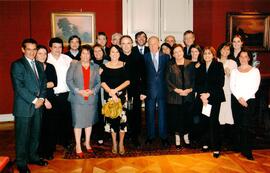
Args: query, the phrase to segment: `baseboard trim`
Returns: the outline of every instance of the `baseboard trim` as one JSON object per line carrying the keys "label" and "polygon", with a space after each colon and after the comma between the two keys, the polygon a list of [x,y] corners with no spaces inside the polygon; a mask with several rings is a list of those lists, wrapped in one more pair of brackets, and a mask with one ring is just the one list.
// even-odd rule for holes
{"label": "baseboard trim", "polygon": [[0,114],[0,122],[5,122],[14,121],[14,116],[11,114]]}

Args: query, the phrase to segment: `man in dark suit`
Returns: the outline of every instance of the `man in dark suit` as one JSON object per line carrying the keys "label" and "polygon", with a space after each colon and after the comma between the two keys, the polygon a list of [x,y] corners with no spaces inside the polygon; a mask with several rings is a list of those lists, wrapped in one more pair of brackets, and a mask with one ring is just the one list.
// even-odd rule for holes
{"label": "man in dark suit", "polygon": [[15,116],[16,152],[16,162],[18,169],[20,173],[26,173],[30,171],[27,165],[28,163],[32,164],[36,164],[42,166],[48,165],[48,162],[41,159],[40,158],[37,152],[39,144],[40,130],[42,111],[42,106],[44,102],[46,95],[46,82],[44,70],[43,65],[35,60],[35,56],[37,52],[37,42],[32,39],[25,39],[22,43],[22,51],[24,56],[12,63],[11,70],[11,76],[13,85],[14,93],[14,104],[13,115]]}
{"label": "man in dark suit", "polygon": [[146,80],[145,84],[146,88],[145,95],[141,95],[141,99],[146,99],[146,115],[147,133],[147,137],[146,144],[151,144],[155,136],[155,117],[156,105],[158,105],[158,113],[159,135],[161,139],[163,146],[168,146],[167,133],[166,109],[166,86],[165,73],[167,66],[168,62],[170,58],[168,55],[162,54],[159,51],[159,38],[154,36],[149,38],[148,43],[150,50],[150,52],[144,55],[145,64]]}
{"label": "man in dark suit", "polygon": [[142,92],[142,81],[144,78],[144,57],[140,53],[136,54],[132,51],[132,46],[133,42],[132,38],[128,35],[123,35],[120,40],[121,47],[123,51],[123,53],[121,56],[124,62],[126,62],[126,66],[129,76],[130,84],[128,87],[128,99],[133,101],[133,107],[128,110],[128,129],[132,142],[135,147],[140,147],[139,136],[141,129],[141,104],[140,95]]}
{"label": "man in dark suit", "polygon": [[149,52],[149,50],[150,52],[149,47],[146,46],[147,40],[147,36],[145,32],[143,31],[139,31],[141,32],[137,32],[135,35],[135,40],[137,45],[133,47],[132,51],[132,53],[133,51],[136,56],[143,55]]}
{"label": "man in dark suit", "polygon": [[185,59],[187,59],[191,60],[191,46],[193,46],[195,41],[195,35],[193,31],[189,30],[188,30],[184,32],[184,45],[185,43],[184,51],[184,55]]}

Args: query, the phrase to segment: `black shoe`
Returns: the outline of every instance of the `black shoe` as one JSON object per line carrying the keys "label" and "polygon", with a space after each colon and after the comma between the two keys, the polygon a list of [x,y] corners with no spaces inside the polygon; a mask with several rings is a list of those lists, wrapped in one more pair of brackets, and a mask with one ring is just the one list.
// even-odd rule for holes
{"label": "black shoe", "polygon": [[35,161],[28,162],[31,164],[34,164],[40,166],[47,166],[48,164],[48,162],[42,159]]}
{"label": "black shoe", "polygon": [[205,144],[202,148],[202,151],[205,152],[209,151],[209,147],[206,145]]}
{"label": "black shoe", "polygon": [[249,154],[241,152],[241,154],[249,160],[255,160],[252,153],[247,153]]}
{"label": "black shoe", "polygon": [[17,168],[19,172],[20,173],[31,173],[30,168],[29,170],[28,166],[24,166],[26,167],[19,167]]}
{"label": "black shoe", "polygon": [[168,139],[161,139],[162,146],[165,147],[169,147],[170,145]]}
{"label": "black shoe", "polygon": [[98,145],[101,146],[105,143],[104,142],[103,139],[99,139],[97,142]]}
{"label": "black shoe", "polygon": [[135,146],[133,147],[139,148],[140,147],[140,143],[138,139],[137,138],[133,138],[135,139],[132,139],[132,144]]}
{"label": "black shoe", "polygon": [[252,154],[251,155],[247,155],[246,158],[249,160],[255,160]]}
{"label": "black shoe", "polygon": [[153,143],[153,139],[151,139],[147,138],[145,142],[146,145],[150,144],[149,145]]}
{"label": "black shoe", "polygon": [[181,145],[174,145],[176,146],[176,150],[182,150],[183,148],[183,146]]}
{"label": "black shoe", "polygon": [[52,155],[47,155],[49,156],[45,156],[44,159],[49,160],[53,160],[54,158],[54,156]]}
{"label": "black shoe", "polygon": [[220,152],[218,151],[214,151],[213,153],[213,157],[216,158],[218,158],[220,156]]}

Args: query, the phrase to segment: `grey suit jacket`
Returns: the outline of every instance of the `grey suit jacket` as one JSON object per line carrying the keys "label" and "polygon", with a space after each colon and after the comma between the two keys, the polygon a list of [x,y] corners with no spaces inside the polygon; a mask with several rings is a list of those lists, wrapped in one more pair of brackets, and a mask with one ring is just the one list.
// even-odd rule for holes
{"label": "grey suit jacket", "polygon": [[14,116],[23,117],[32,117],[35,109],[35,105],[32,103],[35,98],[46,98],[46,79],[43,66],[41,63],[36,61],[36,66],[39,78],[40,79],[36,80],[35,74],[26,58],[25,57],[21,57],[20,59],[12,63],[11,68],[11,76],[13,85],[14,93],[14,101],[13,114]]}
{"label": "grey suit jacket", "polygon": [[98,100],[98,94],[100,87],[100,83],[99,66],[95,64],[92,61],[90,64],[90,76],[89,89],[93,90],[94,91],[94,95],[93,96],[89,96],[87,101],[85,101],[83,97],[78,94],[79,90],[85,89],[84,88],[84,82],[83,78],[82,65],[80,61],[72,63],[71,63],[67,73],[67,77],[66,79],[68,87],[69,87],[70,91],[68,99],[71,103],[84,104],[96,104]]}

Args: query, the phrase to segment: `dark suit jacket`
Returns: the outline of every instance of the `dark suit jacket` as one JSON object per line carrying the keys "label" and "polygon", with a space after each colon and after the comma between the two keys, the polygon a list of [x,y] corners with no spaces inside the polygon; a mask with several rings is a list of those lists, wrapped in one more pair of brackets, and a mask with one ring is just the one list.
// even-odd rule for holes
{"label": "dark suit jacket", "polygon": [[[189,47],[189,49],[186,47],[184,47],[184,55],[185,59],[191,60],[191,48],[193,44]],[[188,49],[188,50],[187,51],[187,49]]]}
{"label": "dark suit jacket", "polygon": [[142,94],[143,86],[142,88],[143,81],[145,78],[145,67],[144,56],[140,54],[137,54],[133,52],[132,51],[130,55],[126,55],[124,54],[122,55],[123,59],[123,60],[126,64],[125,67],[127,70],[129,76],[130,84],[128,87],[128,96],[132,97],[133,96]]}
{"label": "dark suit jacket", "polygon": [[224,83],[224,69],[222,63],[213,60],[210,65],[208,69],[208,72],[206,72],[206,64],[202,63],[200,67],[198,68],[196,72],[195,85],[195,89],[197,93],[197,98],[200,97],[201,92],[202,93],[210,93],[210,97],[208,98],[209,104],[218,103],[225,101],[225,97],[223,89]]}
{"label": "dark suit jacket", "polygon": [[161,99],[165,99],[166,97],[167,90],[165,76],[167,66],[170,59],[171,58],[167,55],[159,53],[159,64],[158,71],[156,72],[152,59],[151,53],[149,51],[148,53],[144,55],[145,65],[146,80],[144,86],[144,92],[146,95],[148,99],[154,99],[156,98]]}
{"label": "dark suit jacket", "polygon": [[[188,89],[192,88],[193,90],[195,83],[195,74],[194,70],[193,65],[190,60],[185,60],[184,63],[184,76],[182,76],[182,74],[178,66],[174,60],[172,60],[171,62],[170,60],[166,73],[166,79],[168,91],[167,98],[168,103],[171,104],[181,104],[185,102],[191,102],[194,100],[193,96],[194,98],[193,92],[192,92],[186,96],[181,96],[174,91],[175,88],[183,89]],[[184,88],[183,85],[183,81],[184,83]],[[184,81],[182,80],[184,77]]]}
{"label": "dark suit jacket", "polygon": [[[135,46],[132,48],[132,52],[137,56],[138,54],[142,55],[141,54],[139,50],[138,46]],[[144,51],[144,55],[148,53],[149,51],[150,53],[150,51],[149,47],[145,46]]]}
{"label": "dark suit jacket", "polygon": [[12,63],[11,68],[11,76],[13,85],[14,93],[14,103],[13,114],[14,116],[23,117],[32,117],[35,109],[35,105],[31,102],[36,98],[46,98],[46,79],[43,66],[40,62],[36,61],[36,66],[39,78],[37,82],[34,72],[31,67],[29,63],[25,57],[23,57],[18,60]]}
{"label": "dark suit jacket", "polygon": [[[56,71],[53,65],[49,63],[46,63],[46,67],[45,71],[46,77],[47,82],[52,82],[54,83],[54,87],[58,86],[57,85],[57,76]],[[54,92],[53,88],[47,88],[47,94],[46,98],[50,101],[52,101],[52,100],[54,96]]]}

